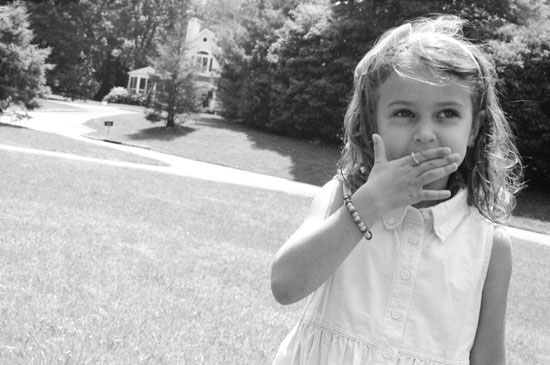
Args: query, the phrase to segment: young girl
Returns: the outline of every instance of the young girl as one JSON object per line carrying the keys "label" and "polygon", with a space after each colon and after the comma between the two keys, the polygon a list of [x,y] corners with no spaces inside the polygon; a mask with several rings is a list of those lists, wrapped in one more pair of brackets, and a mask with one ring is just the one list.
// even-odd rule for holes
{"label": "young girl", "polygon": [[340,165],[340,175],[325,185],[313,202],[310,212],[301,226],[277,253],[272,269],[272,292],[281,304],[294,303],[308,296],[305,312],[300,321],[283,342],[275,359],[275,364],[505,364],[504,334],[506,301],[511,269],[511,242],[505,231],[495,225],[510,214],[520,182],[521,165],[506,121],[495,94],[495,70],[489,58],[481,49],[462,38],[462,21],[455,17],[441,17],[414,21],[387,32],[359,63],[355,71],[354,94],[345,118],[345,145]]}

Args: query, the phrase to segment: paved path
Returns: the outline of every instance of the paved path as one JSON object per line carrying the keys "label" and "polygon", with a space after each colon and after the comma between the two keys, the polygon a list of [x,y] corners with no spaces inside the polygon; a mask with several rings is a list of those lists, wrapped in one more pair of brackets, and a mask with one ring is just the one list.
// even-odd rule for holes
{"label": "paved path", "polygon": [[[116,161],[100,159],[65,153],[13,146],[0,144],[0,150],[31,154],[36,154],[59,158],[123,167],[170,174],[194,178],[246,186],[270,190],[311,197],[315,195],[320,188],[316,186],[275,177],[254,173],[213,164],[210,164],[145,150],[135,151],[139,155],[160,160],[170,165],[168,166],[162,166]],[[129,152],[135,152],[126,148],[120,148]],[[137,150],[138,148],[131,148]]]}
{"label": "paved path", "polygon": [[[4,145],[0,145],[0,150],[8,150],[22,153],[39,154],[54,157],[145,170],[178,175],[194,178],[253,187],[312,197],[320,190],[318,186],[293,181],[213,164],[196,161],[128,145],[108,143],[84,137],[83,135],[94,131],[84,125],[88,120],[110,116],[131,113],[133,112],[110,106],[106,106],[87,104],[76,104],[86,111],[42,112],[30,112],[31,119],[14,122],[5,119],[1,122],[20,125],[31,129],[58,134],[85,142],[109,147],[164,162],[169,166],[158,166],[107,160],[86,157],[70,154]],[[550,236],[510,227],[507,228],[512,237],[550,246]],[[75,104],[65,103],[72,108]]]}
{"label": "paved path", "polygon": [[15,124],[32,129],[61,135],[88,143],[108,147],[166,163],[169,166],[156,166],[133,163],[110,161],[56,152],[0,145],[0,149],[29,153],[35,153],[69,159],[107,164],[114,166],[121,166],[172,174],[213,181],[247,186],[307,196],[314,196],[319,189],[318,186],[294,181],[214,164],[201,162],[129,145],[110,143],[82,136],[95,131],[84,125],[87,121],[115,115],[134,113],[132,111],[120,109],[114,106],[106,106],[90,104],[78,104],[58,102],[69,107],[76,105],[81,108],[86,108],[87,112],[79,111],[33,112],[28,113],[31,118],[19,121],[2,120],[1,122]]}

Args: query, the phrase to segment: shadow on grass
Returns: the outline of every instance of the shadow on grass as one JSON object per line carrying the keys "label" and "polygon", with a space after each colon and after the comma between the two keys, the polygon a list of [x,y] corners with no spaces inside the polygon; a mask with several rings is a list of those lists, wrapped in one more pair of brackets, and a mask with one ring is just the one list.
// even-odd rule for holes
{"label": "shadow on grass", "polygon": [[38,107],[33,111],[42,112],[86,112],[85,108],[69,105],[46,99],[38,99]]}
{"label": "shadow on grass", "polygon": [[301,141],[288,137],[271,134],[259,130],[255,130],[236,122],[226,120],[218,116],[205,114],[201,114],[188,124],[212,128],[218,128],[240,132],[246,134],[248,140],[252,143],[251,148],[259,150],[268,150],[289,158],[292,163],[290,173],[295,181],[321,186],[331,179],[337,173],[336,166],[340,154],[338,146],[330,146],[305,141]]}
{"label": "shadow on grass", "polygon": [[527,218],[532,218],[548,222],[550,222],[550,189],[541,185],[536,185],[530,186],[528,185],[526,189],[522,190],[517,197],[517,205],[514,211],[514,215]]}
{"label": "shadow on grass", "polygon": [[140,141],[149,140],[171,141],[181,137],[183,137],[195,131],[195,128],[184,126],[177,126],[170,128],[163,126],[159,126],[138,130],[140,131],[125,135],[130,140]]}
{"label": "shadow on grass", "polygon": [[0,122],[0,127],[5,127],[17,129],[27,129],[27,128],[23,126],[15,125],[11,124],[3,123]]}

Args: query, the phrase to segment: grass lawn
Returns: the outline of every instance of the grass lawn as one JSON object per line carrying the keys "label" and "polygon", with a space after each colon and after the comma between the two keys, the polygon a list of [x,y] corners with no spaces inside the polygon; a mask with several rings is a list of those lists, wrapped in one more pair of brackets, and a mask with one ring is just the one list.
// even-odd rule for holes
{"label": "grass lawn", "polygon": [[156,165],[165,165],[164,163],[157,160],[147,158],[103,146],[80,142],[73,139],[54,134],[31,130],[26,128],[0,123],[0,144],[26,148],[34,148],[43,150],[74,154],[87,157],[117,161]]}
{"label": "grass lawn", "polygon": [[295,318],[294,308],[285,308],[275,304],[269,289],[269,262],[278,246],[297,226],[309,203],[308,199],[284,194],[112,167],[6,152],[1,152],[0,159],[3,170],[0,192],[1,205],[0,212],[0,276],[0,364],[58,363],[151,364],[263,364],[273,357],[275,348]]}
{"label": "grass lawn", "polygon": [[[279,246],[301,222],[310,202],[307,198],[292,195],[148,172],[2,151],[0,155],[3,177],[0,181],[0,276],[0,364],[269,364],[280,343],[300,314],[303,303],[282,307],[274,302],[269,287],[270,263]],[[550,364],[550,318],[546,299],[550,297],[550,247],[518,242],[515,248],[515,266],[510,294],[507,335],[510,364]]]}
{"label": "grass lawn", "polygon": [[114,126],[110,128],[109,139],[130,142],[148,146],[154,150],[200,161],[213,163],[317,185],[322,185],[335,175],[339,151],[337,147],[320,145],[269,134],[247,128],[237,123],[229,122],[218,116],[207,114],[192,115],[186,123],[168,130],[162,123],[153,124],[145,119],[142,112],[99,119],[90,121],[85,125],[97,131],[90,136],[106,138],[107,132],[104,126],[104,120],[114,120]]}
{"label": "grass lawn", "polygon": [[[146,145],[155,150],[201,161],[214,163],[317,185],[322,185],[336,173],[336,165],[340,152],[337,146],[326,146],[269,134],[250,129],[237,123],[226,121],[216,115],[202,114],[192,115],[184,124],[172,129],[167,129],[161,124],[154,124],[146,120],[142,112],[90,121],[86,125],[98,131],[92,136],[103,137],[107,134],[103,123],[106,119],[115,121],[109,132],[110,139]],[[518,205],[514,216],[509,223],[513,226],[543,233],[550,234],[550,189],[530,188],[522,192],[518,198]]]}

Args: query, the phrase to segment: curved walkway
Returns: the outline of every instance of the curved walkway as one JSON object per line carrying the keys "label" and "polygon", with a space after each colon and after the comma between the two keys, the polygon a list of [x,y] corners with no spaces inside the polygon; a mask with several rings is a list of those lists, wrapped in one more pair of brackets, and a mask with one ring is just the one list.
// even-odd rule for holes
{"label": "curved walkway", "polygon": [[[70,154],[0,145],[0,149],[30,153],[37,153],[52,156],[77,160],[100,163],[116,166],[121,166],[172,174],[194,178],[253,187],[307,196],[314,196],[320,190],[318,186],[294,181],[214,164],[202,162],[162,153],[127,144],[107,143],[103,140],[92,139],[82,136],[95,131],[84,124],[90,120],[124,114],[139,113],[112,106],[77,103],[79,108],[85,108],[87,111],[57,111],[51,112],[45,111],[28,113],[31,118],[17,121],[2,120],[3,123],[16,125],[44,132],[53,133],[88,143],[108,147],[166,163],[169,166],[154,166],[123,162],[109,161]],[[73,108],[74,103],[55,102]]]}
{"label": "curved walkway", "polygon": [[[112,106],[105,106],[79,103],[78,107],[87,109],[84,111],[29,112],[30,119],[17,121],[1,120],[7,124],[14,124],[32,129],[61,135],[88,143],[106,146],[123,151],[158,160],[168,164],[168,166],[157,166],[115,161],[111,161],[63,153],[10,146],[6,145],[0,145],[0,149],[24,153],[39,154],[62,158],[151,171],[172,174],[194,178],[271,190],[311,197],[315,195],[320,188],[317,186],[218,165],[209,163],[200,162],[129,145],[108,143],[104,141],[87,138],[82,136],[94,131],[84,125],[88,120],[123,114],[128,114],[133,112]],[[549,246],[550,246],[550,236],[510,227],[506,227],[513,237]],[[74,103],[66,103],[68,107],[74,107]]]}

